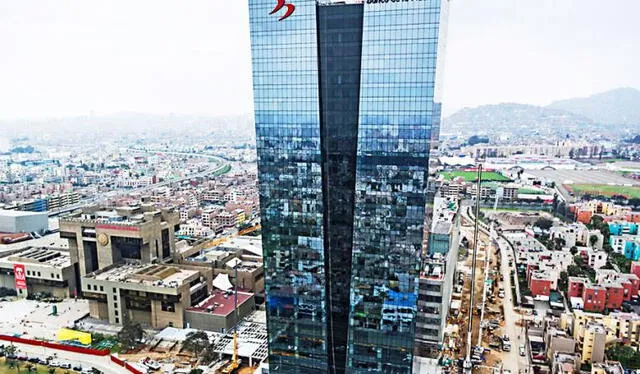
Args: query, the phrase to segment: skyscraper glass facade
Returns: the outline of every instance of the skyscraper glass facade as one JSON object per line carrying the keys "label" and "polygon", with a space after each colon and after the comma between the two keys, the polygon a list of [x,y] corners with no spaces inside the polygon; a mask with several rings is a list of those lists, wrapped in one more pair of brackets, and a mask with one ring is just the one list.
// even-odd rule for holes
{"label": "skyscraper glass facade", "polygon": [[362,372],[411,373],[420,262],[422,249],[431,130],[439,115],[439,103],[434,99],[441,9],[440,0],[388,1],[348,1],[292,0],[295,9],[288,18],[278,21],[286,9],[271,15],[277,0],[249,0],[259,178],[265,264],[270,370],[276,373],[357,373]]}

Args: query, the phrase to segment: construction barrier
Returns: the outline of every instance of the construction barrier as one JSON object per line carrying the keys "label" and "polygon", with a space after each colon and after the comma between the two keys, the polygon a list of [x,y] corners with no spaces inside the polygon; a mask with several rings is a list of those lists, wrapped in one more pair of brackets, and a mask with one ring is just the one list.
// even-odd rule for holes
{"label": "construction barrier", "polygon": [[118,357],[111,355],[110,357],[111,361],[119,365],[124,367],[130,372],[134,374],[145,374],[131,365],[127,362],[123,360]]}
{"label": "construction barrier", "polygon": [[97,356],[106,356],[110,354],[110,350],[106,349],[100,350],[89,348],[62,344],[41,340],[28,339],[19,337],[0,334],[0,340],[36,346],[39,346],[54,349],[72,352]]}

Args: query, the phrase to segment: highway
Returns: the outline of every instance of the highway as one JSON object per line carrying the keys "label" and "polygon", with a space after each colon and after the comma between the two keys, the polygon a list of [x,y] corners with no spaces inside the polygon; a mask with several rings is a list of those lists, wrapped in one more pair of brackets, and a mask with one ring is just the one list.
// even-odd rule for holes
{"label": "highway", "polygon": [[[135,194],[142,194],[157,188],[168,186],[190,180],[196,178],[204,177],[218,172],[222,172],[226,167],[231,167],[230,163],[223,159],[215,156],[205,155],[195,153],[171,152],[163,152],[163,153],[183,155],[200,156],[208,157],[213,160],[215,159],[216,165],[213,167],[201,172],[192,174],[179,178],[168,180],[142,187],[131,189],[125,189],[115,190],[87,199],[82,200],[81,202],[70,206],[67,206],[57,210],[49,211],[49,216],[56,216],[60,214],[72,211],[87,205],[99,203],[102,201],[124,195]],[[157,151],[151,151],[131,150],[138,152],[147,152],[149,153]]]}

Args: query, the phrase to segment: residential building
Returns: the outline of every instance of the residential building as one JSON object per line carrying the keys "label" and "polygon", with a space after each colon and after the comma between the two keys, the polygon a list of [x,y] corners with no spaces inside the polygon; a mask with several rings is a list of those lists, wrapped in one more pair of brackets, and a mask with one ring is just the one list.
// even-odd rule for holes
{"label": "residential building", "polygon": [[[432,129],[438,127],[440,114],[439,57],[445,44],[437,41],[445,36],[447,0],[384,2],[303,0],[274,11],[271,0],[249,0],[261,218],[265,262],[270,372],[277,373],[412,372],[418,284],[424,227],[429,154],[431,149]],[[391,307],[398,311],[393,319],[383,312]]]}
{"label": "residential building", "polygon": [[575,339],[565,331],[561,329],[554,327],[547,327],[544,337],[547,350],[547,356],[551,361],[557,354],[566,353],[571,353],[575,352],[575,348],[576,344]]}
{"label": "residential building", "polygon": [[563,352],[556,352],[552,357],[552,367],[551,374],[573,374],[580,373],[581,357],[579,353],[573,353],[573,351],[567,351]]}
{"label": "residential building", "polygon": [[573,326],[572,329],[573,335],[579,347],[584,338],[586,328],[591,322],[605,327],[605,332],[606,344],[618,341],[622,341],[629,344],[636,344],[640,343],[640,316],[634,313],[628,313],[616,312],[605,315],[597,313],[591,313],[578,310],[574,310]]}
{"label": "residential building", "polygon": [[584,264],[596,270],[601,268],[607,264],[608,255],[605,251],[599,250],[595,248],[589,247],[577,247],[578,253],[582,258]]}
{"label": "residential building", "polygon": [[578,341],[578,352],[581,354],[582,362],[595,363],[604,361],[606,344],[606,330],[603,325],[595,322],[588,322],[583,330],[583,334]]}
{"label": "residential building", "polygon": [[592,365],[591,374],[625,374],[625,370],[620,362],[614,361],[604,361],[606,362],[595,363]]}
{"label": "residential building", "polygon": [[622,254],[628,259],[635,261],[640,260],[640,235],[635,235],[623,234],[619,236],[610,235],[610,244],[612,248],[615,253]]}

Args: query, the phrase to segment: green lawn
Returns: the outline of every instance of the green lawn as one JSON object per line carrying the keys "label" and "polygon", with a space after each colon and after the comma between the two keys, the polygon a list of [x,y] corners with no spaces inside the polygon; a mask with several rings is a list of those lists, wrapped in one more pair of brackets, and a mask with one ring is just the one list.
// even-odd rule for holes
{"label": "green lawn", "polygon": [[520,188],[518,191],[518,193],[523,194],[542,195],[546,194],[545,193],[544,191],[538,189],[530,188]]}
{"label": "green lawn", "polygon": [[[48,367],[46,366],[20,361],[14,361],[18,366],[11,367],[6,361],[3,357],[0,361],[0,374],[17,374],[21,373],[28,374],[28,365],[32,366],[31,374],[49,374],[50,372]],[[56,368],[55,370],[55,374],[75,373],[71,370]],[[36,370],[33,369],[35,366]]]}
{"label": "green lawn", "polygon": [[[463,177],[466,182],[472,182],[477,180],[477,172],[473,171],[453,171],[449,172],[441,172],[445,179],[450,180],[457,177]],[[503,182],[510,181],[510,179],[499,173],[495,172],[482,172],[482,181],[492,181]]]}
{"label": "green lawn", "polygon": [[601,195],[605,196],[622,195],[628,198],[640,198],[640,186],[615,186],[609,185],[587,184],[573,184],[571,185],[565,185],[566,188],[572,191],[577,195],[582,195],[586,194],[593,195]]}

